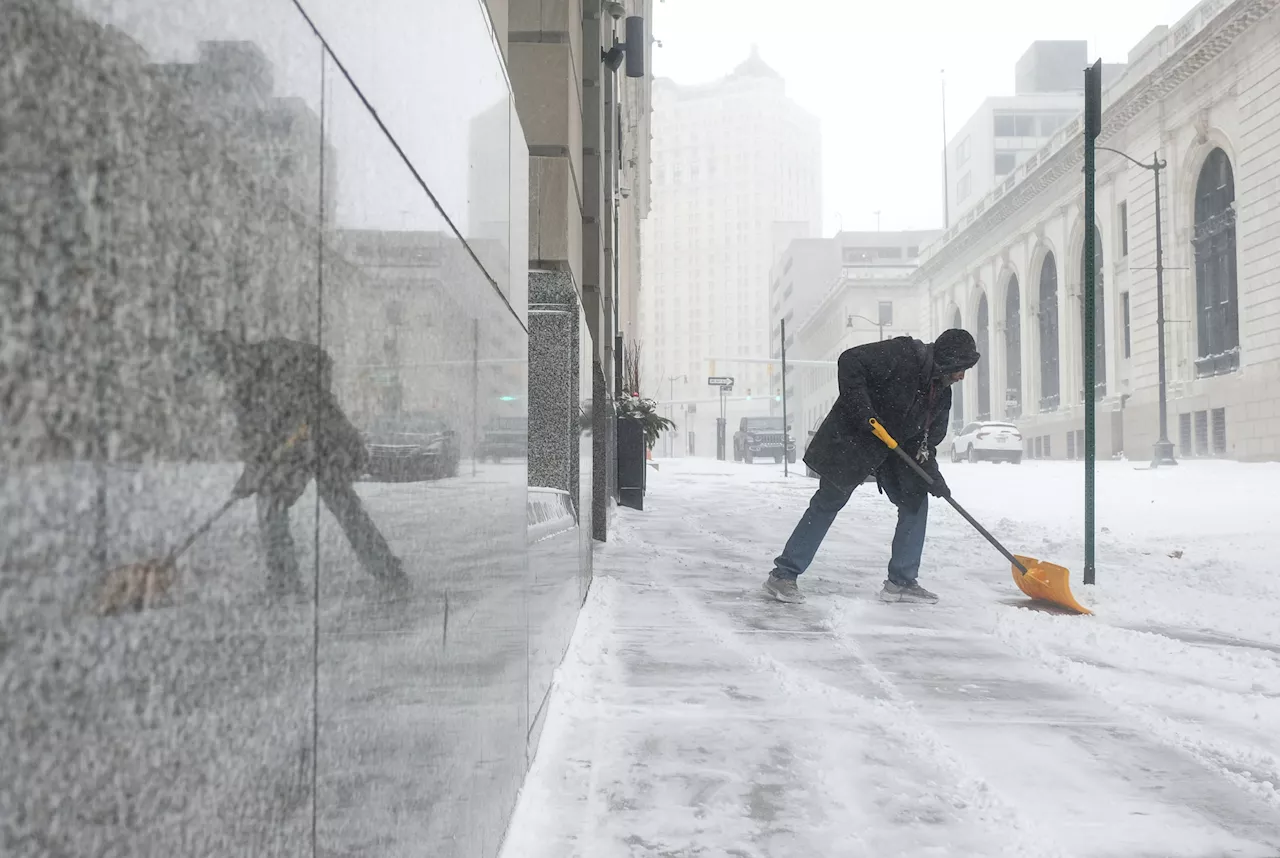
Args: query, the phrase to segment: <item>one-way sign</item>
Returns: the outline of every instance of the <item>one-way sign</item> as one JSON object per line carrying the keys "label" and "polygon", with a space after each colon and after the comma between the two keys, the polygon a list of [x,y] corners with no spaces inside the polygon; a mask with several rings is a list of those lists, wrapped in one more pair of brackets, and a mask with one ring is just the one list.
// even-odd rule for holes
{"label": "one-way sign", "polygon": [[708,386],[732,386],[734,383],[734,377],[713,376],[708,378]]}

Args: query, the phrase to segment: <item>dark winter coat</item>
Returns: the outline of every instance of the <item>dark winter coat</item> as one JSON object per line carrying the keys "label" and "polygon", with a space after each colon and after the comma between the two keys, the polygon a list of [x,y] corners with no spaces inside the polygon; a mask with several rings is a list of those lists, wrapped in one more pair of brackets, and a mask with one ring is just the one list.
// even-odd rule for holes
{"label": "dark winter coat", "polygon": [[[332,359],[316,345],[276,337],[259,343],[225,343],[219,364],[229,388],[231,407],[235,414],[245,471],[241,479],[242,489],[269,491],[290,501],[300,495],[311,476],[349,481],[363,473],[367,462],[367,450],[359,430],[346,418],[331,391]],[[274,466],[271,459],[305,425],[305,438],[292,444]]]}
{"label": "dark winter coat", "polygon": [[896,504],[923,497],[926,488],[921,480],[869,431],[869,422],[874,416],[910,455],[917,456],[923,448],[928,454],[925,470],[937,476],[936,449],[945,436],[952,399],[950,388],[941,383],[941,373],[971,366],[956,367],[948,355],[945,367],[934,360],[934,346],[906,336],[851,348],[838,358],[839,397],[813,438],[803,459],[810,469],[843,488],[853,490],[875,472],[883,489]]}

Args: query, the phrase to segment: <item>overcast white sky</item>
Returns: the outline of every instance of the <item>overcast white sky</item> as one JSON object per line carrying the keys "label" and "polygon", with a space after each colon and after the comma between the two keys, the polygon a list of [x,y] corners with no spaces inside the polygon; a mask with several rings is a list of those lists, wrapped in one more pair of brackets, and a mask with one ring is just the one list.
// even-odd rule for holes
{"label": "overcast white sky", "polygon": [[1014,94],[1014,64],[1036,39],[1087,39],[1090,61],[1125,62],[1130,49],[1158,24],[1172,25],[1196,5],[1195,0],[971,0],[966,4],[951,0],[656,0],[652,33],[663,45],[654,45],[654,73],[684,83],[705,82],[726,74],[747,56],[753,43],[758,45],[763,59],[786,77],[789,95],[821,119],[823,135],[824,235],[838,229],[875,229],[878,209],[883,229],[940,228],[943,220],[941,78],[945,68],[947,132],[954,135],[987,95]]}

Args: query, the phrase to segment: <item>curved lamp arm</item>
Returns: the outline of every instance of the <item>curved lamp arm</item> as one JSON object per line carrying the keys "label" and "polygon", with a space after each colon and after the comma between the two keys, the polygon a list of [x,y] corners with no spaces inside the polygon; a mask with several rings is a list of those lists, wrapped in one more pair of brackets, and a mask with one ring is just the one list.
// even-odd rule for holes
{"label": "curved lamp arm", "polygon": [[1168,162],[1159,158],[1153,154],[1153,163],[1149,164],[1141,162],[1124,152],[1116,149],[1100,146],[1096,146],[1096,150],[1110,152],[1122,156],[1139,167],[1153,171],[1165,168]]}

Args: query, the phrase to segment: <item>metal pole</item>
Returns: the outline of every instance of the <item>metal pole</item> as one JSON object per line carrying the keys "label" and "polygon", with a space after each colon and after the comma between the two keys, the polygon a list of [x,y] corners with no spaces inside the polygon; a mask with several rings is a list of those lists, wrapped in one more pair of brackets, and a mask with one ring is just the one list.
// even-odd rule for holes
{"label": "metal pole", "polygon": [[784,426],[784,439],[783,452],[784,476],[789,476],[789,433],[787,423],[787,374],[785,318],[780,322],[781,330],[782,396],[782,411]]}
{"label": "metal pole", "polygon": [[1085,234],[1084,257],[1084,349],[1085,481],[1085,519],[1083,584],[1090,585],[1095,582],[1095,465],[1096,443],[1096,258],[1095,233],[1096,229],[1095,152],[1096,139],[1100,132],[1101,116],[1101,60],[1085,71],[1084,198],[1084,222]]}
{"label": "metal pole", "polygon": [[1165,319],[1164,315],[1162,217],[1161,209],[1160,172],[1168,164],[1159,158],[1158,152],[1153,153],[1153,163],[1146,164],[1119,150],[1107,147],[1095,147],[1122,156],[1137,166],[1154,173],[1154,193],[1156,240],[1156,266],[1158,347],[1159,397],[1159,439],[1154,446],[1151,467],[1156,468],[1163,464],[1178,465],[1173,453],[1173,444],[1168,440],[1167,417],[1167,389],[1165,347]]}
{"label": "metal pole", "polygon": [[723,384],[720,388],[720,417],[717,427],[717,459],[723,461],[727,460],[726,392]]}
{"label": "metal pole", "polygon": [[1167,416],[1167,388],[1166,367],[1162,227],[1160,181],[1160,171],[1166,164],[1161,161],[1157,152],[1153,154],[1152,170],[1154,175],[1155,224],[1156,232],[1156,281],[1158,344],[1159,422],[1159,438],[1155,445],[1152,467],[1177,464],[1173,452],[1173,446],[1168,437]]}
{"label": "metal pole", "polygon": [[[674,409],[674,383],[675,377],[669,377],[669,392],[668,419],[673,421]],[[668,458],[673,458],[673,444],[672,431],[668,430],[667,450],[668,454]]]}

